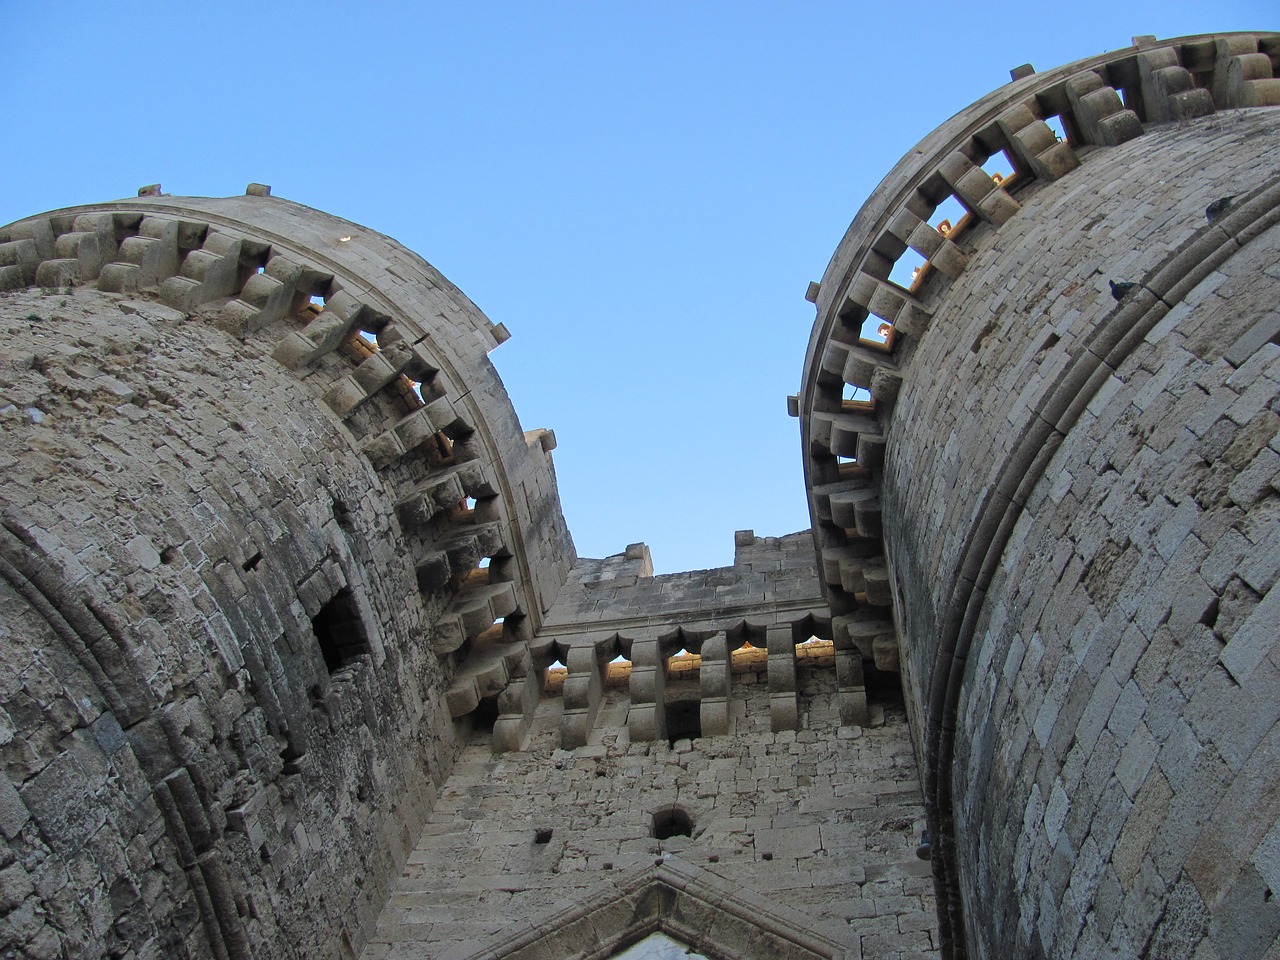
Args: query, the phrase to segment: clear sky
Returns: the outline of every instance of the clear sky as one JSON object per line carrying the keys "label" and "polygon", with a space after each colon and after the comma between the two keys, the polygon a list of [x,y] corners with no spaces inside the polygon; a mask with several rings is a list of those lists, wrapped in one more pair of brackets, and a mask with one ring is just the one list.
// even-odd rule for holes
{"label": "clear sky", "polygon": [[0,224],[60,206],[131,196],[142,185],[160,181],[168,194],[241,194],[247,182],[390,234],[429,260],[514,336],[492,354],[526,429],[553,428],[562,501],[580,555],[600,557],[645,540],[659,573],[730,564],[735,529],[778,536],[808,527],[796,420],[786,417],[786,396],[796,392],[814,309],[802,298],[808,281],[818,279],[854,213],[893,164],[939,122],[1008,80],[1008,69],[1028,61],[1041,70],[1128,44],[1132,35],[1277,28],[1275,2],[1094,2],[1023,4],[567,0],[508,2],[28,3],[0,0],[0,84],[6,104],[0,171]]}

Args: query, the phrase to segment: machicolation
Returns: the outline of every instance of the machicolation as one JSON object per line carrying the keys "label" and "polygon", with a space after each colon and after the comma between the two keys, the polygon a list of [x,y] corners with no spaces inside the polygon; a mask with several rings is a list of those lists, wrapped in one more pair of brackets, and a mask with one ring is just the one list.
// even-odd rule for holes
{"label": "machicolation", "polygon": [[250,186],[242,198],[171,197],[150,186],[131,199],[53,211],[0,228],[0,759],[0,944],[6,957],[608,958],[658,933],[708,958],[1113,957],[1278,958],[1280,950],[1280,658],[1280,33],[1154,39],[1040,74],[1028,68],[930,134],[892,170],[855,218],[810,297],[818,312],[794,398],[813,529],[774,538],[738,531],[732,567],[657,576],[643,542],[605,559],[578,558],[559,505],[549,430],[524,431],[489,356],[508,336],[430,265],[386,236]]}

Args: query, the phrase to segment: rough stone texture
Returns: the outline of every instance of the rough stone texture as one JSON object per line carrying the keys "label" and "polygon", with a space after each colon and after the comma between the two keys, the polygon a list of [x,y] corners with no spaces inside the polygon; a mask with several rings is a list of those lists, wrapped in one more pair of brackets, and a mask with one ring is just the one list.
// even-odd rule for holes
{"label": "rough stone texture", "polygon": [[[1192,954],[1206,937],[1221,957],[1261,956],[1280,930],[1280,916],[1256,870],[1258,846],[1280,816],[1273,774],[1280,734],[1280,650],[1275,627],[1276,521],[1280,514],[1280,416],[1272,409],[1280,392],[1280,348],[1267,343],[1237,370],[1221,357],[1222,350],[1256,320],[1260,294],[1280,280],[1280,228],[1272,228],[1240,250],[1189,293],[1108,380],[1054,456],[1043,482],[1032,492],[988,591],[963,702],[957,776],[966,780],[957,830],[967,835],[961,859],[976,897],[1001,906],[984,936],[992,945],[1014,938],[1057,956],[1095,956],[1101,943],[1140,953],[1149,942],[1172,954]],[[977,850],[1004,851],[1015,865],[1013,876],[977,869]],[[1178,897],[1177,913],[1151,904],[1151,890]],[[1076,913],[1103,891],[1110,891],[1080,929]],[[1235,928],[1229,912],[1244,909],[1250,917],[1248,934]]]}
{"label": "rough stone texture", "polygon": [[[385,876],[404,857],[405,834],[424,819],[453,749],[437,714],[442,672],[413,640],[427,625],[410,564],[391,555],[385,538],[394,513],[367,462],[316,405],[282,411],[277,398],[293,388],[287,372],[195,318],[88,289],[4,294],[6,357],[0,403],[3,420],[5,606],[0,699],[8,793],[4,829],[14,861],[4,941],[32,952],[48,937],[65,955],[248,955],[264,944],[289,943],[308,956],[341,956],[381,904]],[[328,669],[310,619],[345,586],[358,590],[369,650],[336,669]],[[354,873],[369,878],[361,887],[335,882]],[[285,914],[271,908],[285,898],[300,906]]]}
{"label": "rough stone texture", "polygon": [[781,538],[757,538],[751,530],[738,533],[734,566],[658,576],[646,571],[647,549],[640,543],[626,553],[601,560],[582,559],[574,568],[544,622],[542,633],[558,633],[575,629],[598,629],[601,623],[631,622],[638,626],[679,624],[730,623],[745,616],[758,620],[760,624],[776,622],[780,612],[808,612],[823,605],[814,570],[812,540],[807,531]]}
{"label": "rough stone texture", "polygon": [[[654,578],[643,543],[612,559],[577,561],[556,497],[550,431],[523,431],[486,353],[506,336],[430,267],[384,237],[253,188],[245,199],[145,198],[37,217],[0,230],[0,310],[6,339],[0,376],[0,610],[0,754],[7,775],[0,781],[0,934],[5,950],[26,956],[352,957],[362,952],[382,912],[383,942],[412,942],[422,930],[385,901],[426,820],[469,812],[492,878],[517,869],[532,891],[515,913],[463,885],[448,892],[454,921],[429,928],[432,955],[465,948],[477,928],[495,935],[513,957],[528,924],[575,930],[641,916],[687,942],[708,936],[796,956],[916,955],[933,949],[929,887],[913,848],[923,814],[899,692],[879,678],[870,706],[860,650],[832,633],[807,532],[771,539],[740,530],[734,567]],[[745,884],[713,854],[656,864],[627,804],[688,795],[695,816],[720,817],[727,850],[762,842],[763,883]],[[554,820],[562,838],[590,821],[558,887],[512,860],[512,803],[540,811],[585,757],[592,771],[569,813]],[[566,918],[564,899],[590,889],[590,905]],[[772,904],[774,879],[800,892]]]}
{"label": "rough stone texture", "polygon": [[[835,469],[865,468],[863,487],[878,496],[913,726],[922,758],[946,955],[1272,957],[1280,941],[1271,840],[1280,815],[1274,772],[1280,710],[1274,582],[1280,562],[1276,526],[1280,489],[1280,322],[1275,311],[1280,240],[1280,166],[1273,150],[1280,119],[1275,110],[1232,110],[1208,90],[1246,57],[1277,49],[1274,35],[1160,42],[1020,80],[954,117],[896,169],[855,222],[822,281],[800,412],[804,419],[815,530],[826,555],[855,535],[823,512]],[[973,211],[945,236],[963,262],[927,267],[910,291],[868,296],[865,278],[887,275],[900,222],[919,223],[950,189]],[[850,410],[832,410],[844,382],[872,387],[854,327],[869,314],[892,322],[888,346],[874,358],[898,378],[856,430],[873,431],[884,456],[839,463],[859,450]],[[987,210],[953,150],[972,163],[1004,148],[1018,172],[1001,185],[1013,206]],[[1067,164],[1032,163],[1038,145],[1075,153]],[[854,602],[844,584],[825,578],[833,609]],[[1068,136],[1065,145],[1034,126],[1056,114]],[[1224,196],[1234,198],[1210,224],[1205,209]],[[1107,280],[1137,285],[1117,303]]]}
{"label": "rough stone texture", "polygon": [[376,233],[261,193],[248,199],[176,201],[160,196],[39,217],[0,230],[4,363],[0,375],[0,462],[5,472],[0,557],[5,592],[1,825],[6,837],[4,947],[35,956],[354,956],[361,947],[459,746],[446,706],[446,686],[492,652],[514,673],[527,664],[526,636],[561,583],[574,554],[555,496],[549,433],[524,434],[486,354],[500,338],[482,314],[425,263]]}
{"label": "rough stone texture", "polygon": [[[801,671],[802,730],[771,733],[767,681],[746,661],[737,668],[733,704],[735,735],[655,743],[629,742],[625,721],[629,703],[624,685],[610,687],[590,742],[572,751],[557,749],[563,702],[552,695],[541,704],[527,751],[495,756],[486,738],[476,738],[463,752],[364,955],[371,959],[479,955],[507,929],[544,928],[546,918],[571,905],[588,901],[617,874],[663,860],[684,862],[720,878],[735,895],[785,906],[807,919],[811,930],[847,947],[852,957],[934,956],[932,887],[928,865],[915,857],[922,811],[910,742],[901,732],[906,719],[900,704],[878,730],[840,726],[830,653]],[[653,817],[674,806],[693,820],[692,837],[653,838]]]}
{"label": "rough stone texture", "polygon": [[[1276,631],[1280,473],[1280,160],[1280,36],[1246,34],[1154,41],[1015,81],[947,121],[894,169],[855,220],[810,299],[820,308],[797,398],[813,530],[772,539],[739,530],[733,567],[655,577],[643,543],[604,560],[577,559],[557,501],[550,430],[523,430],[487,354],[508,336],[430,266],[386,237],[250,187],[241,199],[171,198],[148,186],[137,199],[54,212],[0,229],[0,817],[0,948],[9,957],[608,957],[657,929],[709,957],[1275,957],[1280,940],[1279,654]],[[909,290],[888,279],[908,246],[927,261]],[[970,212],[949,228],[929,224],[949,195]],[[982,165],[1003,149],[1017,173],[997,182]],[[1137,284],[1116,302],[1107,280]],[[1210,224],[1204,209],[1233,196]]]}

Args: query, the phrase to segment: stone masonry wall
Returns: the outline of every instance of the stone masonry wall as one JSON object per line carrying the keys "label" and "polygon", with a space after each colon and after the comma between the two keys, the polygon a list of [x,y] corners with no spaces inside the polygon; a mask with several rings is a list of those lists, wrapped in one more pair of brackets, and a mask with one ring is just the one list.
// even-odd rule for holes
{"label": "stone masonry wall", "polygon": [[[899,958],[932,956],[934,920],[928,865],[915,857],[922,812],[912,752],[900,703],[878,730],[840,725],[833,670],[829,653],[825,662],[801,666],[801,730],[771,732],[768,687],[762,672],[736,671],[732,709],[737,721],[734,735],[635,744],[628,739],[626,687],[610,686],[589,742],[571,751],[558,748],[563,700],[551,694],[540,703],[527,751],[494,755],[486,738],[472,740],[460,757],[364,955],[365,960],[481,956],[487,945],[523,928],[553,934],[548,918],[611,889],[612,878],[661,860],[687,862],[721,879],[746,902],[763,899],[801,914],[813,932],[843,945],[853,957]],[[693,819],[693,836],[654,840],[652,818],[676,806]],[[756,657],[755,670],[764,671],[765,659]]]}
{"label": "stone masonry wall", "polygon": [[[869,711],[860,651],[834,644],[819,592],[809,533],[770,538],[739,531],[734,566],[655,577],[643,543],[607,559],[580,559],[530,645],[538,671],[495,697],[498,715],[491,734],[470,715],[463,725],[471,736],[364,955],[368,959],[505,955],[525,941],[535,956],[559,955],[558,941],[573,956],[602,956],[650,931],[644,901],[633,903],[635,876],[665,866],[711,893],[715,906],[674,932],[708,956],[766,955],[809,956],[798,943],[769,941],[784,910],[792,927],[826,944],[824,956],[928,957],[937,946],[928,865],[916,857],[922,810],[900,688],[890,672]],[[676,809],[693,819],[692,837],[654,838],[654,820]],[[726,919],[717,909],[746,917],[751,945],[717,941]],[[619,903],[618,915],[607,921],[588,911],[602,903]]]}
{"label": "stone masonry wall", "polygon": [[[394,509],[370,465],[317,404],[281,404],[295,390],[287,371],[196,317],[144,300],[72,286],[5,293],[0,301],[6,347],[0,382],[4,604],[0,630],[0,789],[4,906],[0,942],[31,957],[349,957],[363,938],[452,758],[451,730],[441,713],[443,672],[421,639],[428,625],[411,564],[390,539]],[[324,650],[318,636],[326,607],[339,596],[338,642],[357,647]]]}
{"label": "stone masonry wall", "polygon": [[[532,668],[528,642],[575,557],[556,496],[549,431],[523,432],[487,353],[508,336],[422,259],[369,229],[273,197],[254,183],[240,199],[170,198],[149,187],[136,200],[58,211],[0,228],[0,314],[8,332],[0,375],[1,491],[0,570],[12,616],[0,637],[13,653],[0,670],[0,755],[6,764],[3,944],[37,955],[352,957],[361,947],[459,745],[450,712],[465,684],[522,682]],[[59,657],[78,663],[79,673],[50,670]]]}
{"label": "stone masonry wall", "polygon": [[[982,224],[959,243],[972,257],[961,277],[932,286],[922,303],[935,314],[926,335],[902,348],[903,387],[893,411],[883,493],[905,651],[924,711],[936,667],[931,641],[944,627],[947,599],[978,577],[969,616],[978,611],[958,702],[956,766],[938,775],[949,780],[969,945],[982,956],[1134,956],[1260,957],[1275,948],[1280,917],[1272,892],[1280,878],[1275,857],[1277,705],[1275,616],[1277,477],[1277,348],[1273,345],[1277,250],[1274,205],[1280,113],[1259,109],[1148,129],[1141,137],[1084,155],[1081,171],[1014,194],[1023,208],[998,229]],[[1002,511],[1017,520],[985,585],[970,554]],[[1237,195],[1236,218],[1208,227],[1204,211],[1212,200]],[[1109,295],[1107,279],[1141,281],[1145,287],[1118,306]],[[1070,373],[1089,352],[1107,360],[1086,380]],[[911,377],[914,370],[947,370],[945,377]]]}
{"label": "stone masonry wall", "polygon": [[[986,903],[1002,903],[994,935],[1039,942],[1047,955],[1090,957],[1112,952],[1255,958],[1274,950],[1280,934],[1280,911],[1271,895],[1280,881],[1280,801],[1273,776],[1280,759],[1280,666],[1277,525],[1280,515],[1280,347],[1268,343],[1235,364],[1222,356],[1270,299],[1280,277],[1280,228],[1273,227],[1220,266],[1156,326],[1127,363],[1113,374],[1054,457],[1049,476],[1034,492],[991,589],[962,714],[967,740],[959,755],[969,865],[978,863],[977,850],[1013,852],[1013,876],[975,869],[969,879]],[[982,797],[994,782],[998,805]]]}
{"label": "stone masonry wall", "polygon": [[635,544],[625,553],[601,560],[583,558],[573,568],[544,624],[543,633],[554,633],[563,626],[590,629],[601,622],[634,622],[709,621],[728,618],[736,611],[783,607],[801,608],[821,600],[815,575],[812,542],[806,531],[784,537],[756,537],[752,530],[737,533],[734,566],[653,576],[646,546]]}

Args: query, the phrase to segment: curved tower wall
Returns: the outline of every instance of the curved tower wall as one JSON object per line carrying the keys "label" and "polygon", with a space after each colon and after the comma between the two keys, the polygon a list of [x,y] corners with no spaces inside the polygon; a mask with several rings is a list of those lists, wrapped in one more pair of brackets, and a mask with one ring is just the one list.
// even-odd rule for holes
{"label": "curved tower wall", "polygon": [[[842,568],[884,563],[890,575],[905,676],[923,758],[943,935],[951,955],[1085,957],[1119,955],[1262,956],[1280,931],[1275,760],[1280,741],[1275,604],[1280,354],[1276,305],[1280,235],[1280,109],[1280,41],[1272,34],[1157,41],[1013,82],[938,128],[890,174],[854,222],[815,294],[819,310],[800,403],[815,531],[835,620],[856,623],[865,605]],[[890,269],[908,245],[929,262],[910,289],[889,281]],[[840,521],[851,502],[883,522],[883,559],[860,527]],[[935,206],[953,195],[969,213],[947,233],[930,226]],[[998,184],[980,167],[1001,150],[1017,173]],[[867,320],[892,326],[884,349],[858,336]],[[1139,284],[1122,302],[1112,299],[1108,279]],[[1231,195],[1226,212],[1208,224],[1206,207]],[[870,390],[872,403],[849,397],[846,384]]]}
{"label": "curved tower wall", "polygon": [[0,825],[7,841],[5,943],[35,955],[352,956],[362,945],[459,749],[450,716],[467,717],[467,692],[520,675],[528,666],[527,640],[574,558],[556,499],[548,433],[524,434],[486,354],[503,337],[459,291],[393,240],[298,205],[260,195],[224,200],[152,197],[57,212],[0,230],[0,282],[7,360],[0,386],[0,454],[6,481],[0,489],[0,703],[4,708]]}

